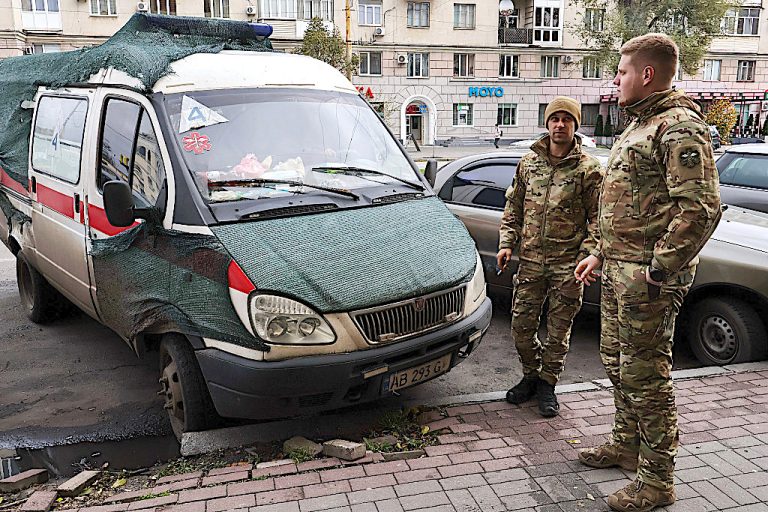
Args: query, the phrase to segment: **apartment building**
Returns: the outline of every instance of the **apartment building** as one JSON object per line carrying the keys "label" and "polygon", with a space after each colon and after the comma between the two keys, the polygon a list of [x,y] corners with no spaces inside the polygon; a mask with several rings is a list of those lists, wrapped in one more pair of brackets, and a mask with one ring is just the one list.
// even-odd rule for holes
{"label": "apartment building", "polygon": [[[570,95],[583,103],[582,132],[592,133],[598,114],[611,118],[614,125],[621,122],[612,83],[612,70],[602,70],[573,30],[577,23],[596,31],[603,30],[605,12],[575,6],[564,0],[351,0],[353,51],[360,56],[359,72],[352,80],[402,140],[410,134],[422,143],[430,144],[453,138],[490,138],[498,122],[506,138],[523,139],[543,132],[543,107],[557,95]],[[274,26],[273,45],[283,50],[298,45],[311,18],[319,15],[330,29],[334,24],[345,34],[345,0],[1,0],[0,5],[0,58],[30,52],[62,51],[100,43],[121,27],[137,11],[192,16],[220,17],[269,23]],[[768,83],[768,24],[759,0],[746,0],[741,7],[728,12],[722,23],[723,35],[715,40],[696,76],[680,75],[676,84],[706,105],[716,97],[732,98],[742,114],[741,123],[746,123],[750,114],[764,119],[768,103],[761,102]]]}

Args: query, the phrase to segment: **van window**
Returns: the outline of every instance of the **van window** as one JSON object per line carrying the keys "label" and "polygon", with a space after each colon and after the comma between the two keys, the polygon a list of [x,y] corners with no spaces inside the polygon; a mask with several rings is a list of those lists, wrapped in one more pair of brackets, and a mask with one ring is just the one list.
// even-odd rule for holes
{"label": "van window", "polygon": [[495,163],[470,168],[459,172],[453,179],[452,193],[450,200],[456,203],[499,209],[503,209],[506,203],[505,192],[512,182],[516,168],[515,163]]}
{"label": "van window", "polygon": [[32,165],[36,172],[44,173],[71,183],[77,183],[79,179],[81,153],[88,102],[84,99],[44,96],[38,102],[36,122],[33,134]]}
{"label": "van window", "polygon": [[118,180],[131,184],[135,205],[142,208],[156,205],[165,180],[165,171],[156,134],[148,114],[141,106],[129,101],[112,98],[107,101],[105,110],[100,148],[100,163],[98,181],[100,190],[107,181]]}

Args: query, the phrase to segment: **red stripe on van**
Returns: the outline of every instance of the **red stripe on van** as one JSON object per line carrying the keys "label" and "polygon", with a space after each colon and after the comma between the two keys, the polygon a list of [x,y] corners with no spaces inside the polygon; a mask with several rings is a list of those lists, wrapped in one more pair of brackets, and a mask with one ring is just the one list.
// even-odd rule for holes
{"label": "red stripe on van", "polygon": [[69,195],[63,194],[53,189],[38,183],[36,187],[37,201],[43,205],[60,213],[70,218],[74,219],[74,198]]}
{"label": "red stripe on van", "polygon": [[29,197],[29,193],[20,183],[16,181],[7,174],[1,167],[0,170],[0,182],[3,186],[7,187],[24,196]]}
{"label": "red stripe on van", "polygon": [[233,260],[229,263],[227,275],[229,287],[241,292],[248,294],[256,288],[255,286],[235,261]]}
{"label": "red stripe on van", "polygon": [[110,224],[107,218],[105,210],[99,207],[89,203],[88,206],[89,221],[90,227],[109,236],[113,236],[121,233],[139,224],[135,221],[133,225],[125,227],[117,227]]}

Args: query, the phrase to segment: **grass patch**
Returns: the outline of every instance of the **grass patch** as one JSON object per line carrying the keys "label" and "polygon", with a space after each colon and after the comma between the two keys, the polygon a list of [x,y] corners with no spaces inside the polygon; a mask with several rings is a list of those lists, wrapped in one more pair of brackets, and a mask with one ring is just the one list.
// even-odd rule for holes
{"label": "grass patch", "polygon": [[293,460],[297,464],[309,461],[314,459],[315,457],[312,451],[307,448],[298,448],[293,450],[287,454],[287,457]]}
{"label": "grass patch", "polygon": [[[373,451],[384,452],[389,452],[415,450],[437,444],[436,435],[430,431],[428,427],[423,427],[418,423],[417,418],[421,411],[418,407],[411,409],[387,412],[380,418],[378,427],[364,438],[367,448]],[[398,441],[394,444],[373,442],[369,439],[380,437],[386,435],[394,436]]]}

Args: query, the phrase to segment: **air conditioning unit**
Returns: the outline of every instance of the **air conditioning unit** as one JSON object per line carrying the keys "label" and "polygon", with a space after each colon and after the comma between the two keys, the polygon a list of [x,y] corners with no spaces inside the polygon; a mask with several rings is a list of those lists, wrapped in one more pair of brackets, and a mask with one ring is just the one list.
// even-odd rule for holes
{"label": "air conditioning unit", "polygon": [[256,6],[250,5],[248,6],[247,6],[245,11],[247,15],[252,16],[256,15],[257,13],[257,11]]}
{"label": "air conditioning unit", "polygon": [[398,64],[403,65],[407,63],[407,55],[405,54],[397,54],[395,58],[395,59]]}
{"label": "air conditioning unit", "polygon": [[761,105],[761,111],[765,112],[768,111],[768,101],[763,101]]}
{"label": "air conditioning unit", "polygon": [[373,35],[377,37],[380,37],[385,35],[385,31],[384,27],[376,27],[374,31]]}
{"label": "air conditioning unit", "polygon": [[569,64],[573,62],[573,57],[570,55],[566,55],[561,57],[564,64]]}
{"label": "air conditioning unit", "polygon": [[137,2],[137,11],[140,12],[148,12],[149,10],[149,3],[146,1],[141,1]]}

